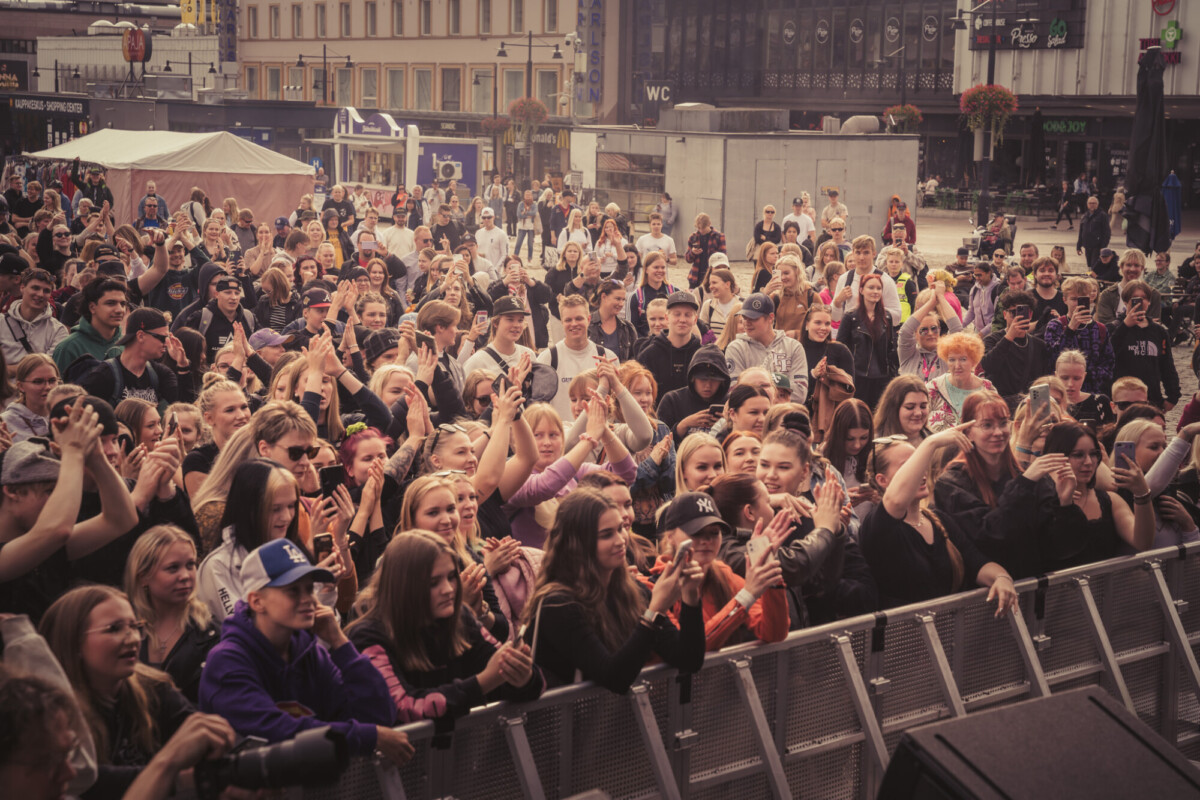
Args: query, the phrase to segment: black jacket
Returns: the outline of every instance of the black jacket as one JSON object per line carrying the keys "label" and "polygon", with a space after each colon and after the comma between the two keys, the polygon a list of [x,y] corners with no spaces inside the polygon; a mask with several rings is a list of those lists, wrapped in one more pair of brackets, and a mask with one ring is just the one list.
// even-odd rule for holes
{"label": "black jacket", "polygon": [[[688,384],[684,387],[667,392],[658,403],[656,411],[658,418],[672,430],[677,446],[687,434],[697,432],[707,432],[708,428],[690,428],[682,432],[675,429],[681,420],[713,405],[724,404],[731,381],[725,356],[716,345],[707,345],[699,348],[692,358],[688,370]],[[712,375],[714,372],[722,377],[722,384],[716,393],[710,398],[706,399],[697,394],[694,388],[693,381],[702,374]]]}
{"label": "black jacket", "polygon": [[844,315],[837,333],[837,341],[847,347],[854,356],[854,373],[856,377],[871,378],[890,378],[899,374],[899,365],[895,330],[890,313],[880,308],[883,314],[881,334],[878,339],[871,336],[864,320],[860,321],[857,312],[850,312]]}
{"label": "black jacket", "polygon": [[984,341],[986,351],[980,365],[986,378],[992,383],[999,394],[1008,402],[1010,409],[1015,409],[1020,397],[1035,379],[1053,372],[1054,363],[1042,339],[1032,334],[1027,335],[1024,345],[1019,346],[1005,337],[1005,332],[990,333]]}
{"label": "black jacket", "polygon": [[1129,376],[1137,377],[1148,386],[1148,399],[1152,404],[1161,405],[1164,401],[1177,404],[1181,395],[1180,383],[1171,348],[1170,336],[1163,326],[1152,321],[1144,328],[1127,326],[1119,320],[1109,325],[1110,340],[1115,357],[1114,379]]}
{"label": "black jacket", "polygon": [[[219,625],[210,621],[209,625],[203,628],[199,628],[192,624],[188,624],[184,631],[158,668],[168,673],[181,693],[192,703],[198,702],[198,694],[201,675],[209,652],[221,639]],[[150,642],[148,638],[142,638],[139,660],[144,663],[150,663]]]}
{"label": "black jacket", "polygon": [[665,331],[664,331],[649,340],[638,355],[637,360],[653,374],[658,388],[657,402],[669,392],[687,386],[688,382],[688,370],[692,358],[701,346],[700,339],[694,335],[690,339],[682,348],[673,347]]}
{"label": "black jacket", "polygon": [[1079,222],[1076,248],[1083,248],[1098,249],[1107,247],[1110,242],[1111,232],[1108,215],[1100,209],[1085,212]]}
{"label": "black jacket", "polygon": [[[259,300],[253,312],[258,328],[270,328],[272,304],[270,298],[265,293]],[[283,326],[301,317],[302,313],[302,300],[298,292],[293,291],[288,301],[282,304],[285,309],[285,318]]]}
{"label": "black jacket", "polygon": [[[634,358],[634,349],[637,339],[636,329],[628,322],[618,317],[616,317],[618,343],[615,353],[621,363]],[[604,346],[604,334],[601,325],[598,311],[592,313],[591,320],[588,330],[588,338],[599,346]]]}

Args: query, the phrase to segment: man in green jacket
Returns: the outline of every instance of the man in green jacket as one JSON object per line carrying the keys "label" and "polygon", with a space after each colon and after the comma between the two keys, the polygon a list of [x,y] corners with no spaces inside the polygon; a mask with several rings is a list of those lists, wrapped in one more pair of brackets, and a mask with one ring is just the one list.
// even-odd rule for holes
{"label": "man in green jacket", "polygon": [[73,327],[70,334],[54,349],[53,358],[65,380],[67,368],[82,355],[89,354],[98,360],[104,360],[110,349],[117,345],[122,336],[122,327],[127,311],[127,295],[125,286],[116,280],[94,280],[83,289],[82,317],[77,325]]}

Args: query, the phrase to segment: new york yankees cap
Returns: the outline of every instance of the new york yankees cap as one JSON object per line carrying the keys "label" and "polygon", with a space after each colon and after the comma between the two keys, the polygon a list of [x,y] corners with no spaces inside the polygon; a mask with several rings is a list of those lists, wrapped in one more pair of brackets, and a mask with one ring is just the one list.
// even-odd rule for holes
{"label": "new york yankees cap", "polygon": [[726,536],[732,535],[733,531],[730,525],[719,516],[714,500],[710,495],[702,492],[685,492],[676,496],[663,514],[660,529],[663,532],[678,528],[684,531],[688,536],[692,536],[709,525],[721,526],[722,534]]}

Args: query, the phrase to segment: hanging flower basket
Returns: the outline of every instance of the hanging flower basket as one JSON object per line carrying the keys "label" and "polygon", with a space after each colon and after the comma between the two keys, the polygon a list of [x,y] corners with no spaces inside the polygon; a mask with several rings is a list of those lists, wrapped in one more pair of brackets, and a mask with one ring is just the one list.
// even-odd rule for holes
{"label": "hanging flower basket", "polygon": [[481,128],[484,133],[490,135],[497,135],[502,134],[509,129],[511,122],[508,116],[499,116],[495,117],[487,117],[482,120],[481,124]]}
{"label": "hanging flower basket", "polygon": [[923,114],[919,108],[911,104],[889,106],[883,113],[884,125],[892,128],[897,132],[904,133],[914,133],[923,120]]}
{"label": "hanging flower basket", "polygon": [[535,98],[525,97],[513,101],[509,108],[509,115],[515,127],[515,140],[520,141],[527,141],[539,127],[543,123],[548,119],[549,114],[545,105],[539,100]]}
{"label": "hanging flower basket", "polygon": [[1008,120],[1018,107],[1018,97],[1007,88],[999,85],[984,85],[980,84],[963,92],[960,99],[960,110],[965,115],[968,127],[974,131],[989,127],[996,144],[1000,143],[1003,130]]}

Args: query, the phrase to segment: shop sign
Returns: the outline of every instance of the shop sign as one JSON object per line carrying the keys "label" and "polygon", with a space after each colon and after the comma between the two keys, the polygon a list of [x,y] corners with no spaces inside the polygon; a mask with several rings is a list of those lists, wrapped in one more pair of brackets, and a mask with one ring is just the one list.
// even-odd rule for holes
{"label": "shop sign", "polygon": [[604,0],[578,0],[577,27],[583,34],[583,45],[586,55],[586,72],[583,80],[579,81],[576,91],[576,101],[580,103],[599,104],[603,95],[604,65],[603,49],[605,33],[604,12]]}
{"label": "shop sign", "polygon": [[788,46],[792,46],[795,44],[797,32],[796,24],[794,20],[789,20],[783,25],[782,35],[784,44]]}
{"label": "shop sign", "polygon": [[1169,15],[1174,9],[1176,4],[1176,0],[1152,0],[1152,6],[1155,13],[1161,16]]}
{"label": "shop sign", "polygon": [[901,33],[901,25],[898,17],[889,17],[885,24],[885,37],[888,42],[894,43],[899,40]]}
{"label": "shop sign", "polygon": [[932,42],[936,40],[940,27],[937,17],[930,15],[925,17],[922,26],[922,36],[926,42]]}
{"label": "shop sign", "polygon": [[865,27],[862,19],[856,18],[850,22],[849,33],[849,38],[852,43],[857,44],[863,40],[865,32]]}
{"label": "shop sign", "polygon": [[[972,32],[968,39],[969,49],[977,51],[989,49],[993,44],[999,50],[1051,50],[1082,48],[1084,40],[1087,0],[1039,0],[1036,4],[1027,2],[1014,4],[1004,3],[998,7],[994,26],[989,4],[984,6],[983,11],[974,15]],[[1017,20],[1026,15],[1022,8],[1036,5],[1036,21],[1021,23]]]}
{"label": "shop sign", "polygon": [[237,0],[210,0],[218,35],[218,60],[222,63],[234,63],[238,62],[237,47]]}
{"label": "shop sign", "polygon": [[0,60],[0,91],[29,91],[29,77],[28,62],[16,60]]}
{"label": "shop sign", "polygon": [[1068,33],[1068,27],[1066,21],[1060,18],[1056,18],[1052,20],[1048,31],[1047,48],[1060,48],[1066,45]]}
{"label": "shop sign", "polygon": [[1043,132],[1053,134],[1086,135],[1088,130],[1088,120],[1045,119],[1043,122]]}
{"label": "shop sign", "polygon": [[404,130],[390,115],[383,113],[376,113],[364,120],[354,108],[346,107],[339,110],[335,124],[335,134],[346,135],[376,136],[399,139],[404,137]]}
{"label": "shop sign", "polygon": [[1161,33],[1161,37],[1155,38],[1145,38],[1139,39],[1139,47],[1142,55],[1151,47],[1161,47],[1165,65],[1179,65],[1182,60],[1182,54],[1177,47],[1183,35],[1183,30],[1176,20],[1171,20],[1164,28]]}
{"label": "shop sign", "polygon": [[815,29],[815,38],[817,43],[823,45],[827,43],[830,37],[830,25],[827,19],[819,19]]}
{"label": "shop sign", "polygon": [[[551,146],[561,150],[570,150],[570,130],[565,128],[557,129],[542,129],[536,132],[530,137],[530,141],[535,144]],[[515,143],[514,129],[510,127],[505,133],[502,142],[512,147]]]}
{"label": "shop sign", "polygon": [[147,63],[152,55],[152,38],[150,32],[134,28],[136,29],[126,29],[122,34],[122,52],[125,63]]}
{"label": "shop sign", "polygon": [[83,117],[88,116],[88,106],[86,100],[64,100],[52,95],[46,96],[14,96],[9,99],[10,107],[14,110],[35,112],[62,116]]}

